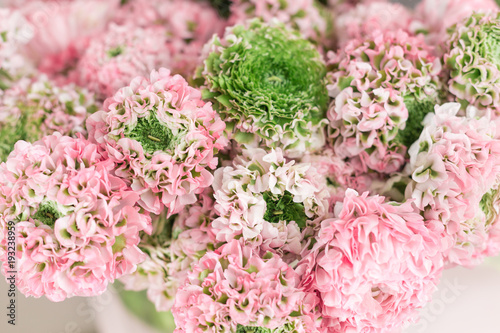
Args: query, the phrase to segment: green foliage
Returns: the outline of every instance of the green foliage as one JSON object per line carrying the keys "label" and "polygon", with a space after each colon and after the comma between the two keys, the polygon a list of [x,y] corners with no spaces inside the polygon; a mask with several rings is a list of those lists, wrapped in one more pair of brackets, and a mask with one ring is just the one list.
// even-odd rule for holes
{"label": "green foliage", "polygon": [[287,221],[285,222],[295,221],[300,228],[306,227],[307,217],[303,203],[298,203],[293,201],[293,196],[290,192],[286,191],[282,196],[275,196],[269,192],[265,192],[263,196],[265,201],[266,201],[267,209],[264,216],[265,220],[272,223],[277,223],[280,221]]}

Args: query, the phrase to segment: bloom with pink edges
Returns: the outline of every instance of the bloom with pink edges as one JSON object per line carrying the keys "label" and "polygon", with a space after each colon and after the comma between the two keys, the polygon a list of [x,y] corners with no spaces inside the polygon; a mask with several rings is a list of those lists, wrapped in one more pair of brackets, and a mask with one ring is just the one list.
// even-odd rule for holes
{"label": "bloom with pink edges", "polygon": [[64,82],[74,81],[73,70],[79,58],[86,49],[92,39],[105,31],[106,27],[118,5],[119,0],[109,0],[105,1],[95,0],[54,1],[29,1],[19,6],[19,10],[23,13],[33,28],[34,38],[24,47],[24,54],[43,72],[47,74],[52,78],[56,78]]}
{"label": "bloom with pink edges", "polygon": [[85,121],[88,115],[97,109],[93,94],[84,89],[71,84],[59,86],[44,75],[39,75],[36,79],[22,78],[0,94],[0,161],[4,160],[13,149],[15,143],[19,140],[33,142],[57,131],[64,135],[73,136],[77,133],[85,133]]}
{"label": "bloom with pink edges", "polygon": [[33,37],[33,28],[27,20],[22,15],[19,11],[7,8],[0,8],[0,90],[8,87],[8,81],[15,79],[24,74],[29,73],[32,69],[30,64],[24,56],[20,52],[23,46],[29,42]]}
{"label": "bloom with pink edges", "polygon": [[146,27],[160,26],[164,28],[168,37],[166,42],[167,44],[169,61],[168,66],[174,74],[180,74],[186,77],[191,77],[194,73],[196,67],[199,63],[199,59],[204,45],[215,34],[222,34],[227,22],[219,18],[215,10],[206,1],[182,0],[130,0],[117,11],[115,16],[114,21],[120,24],[132,23],[136,26]]}
{"label": "bloom with pink edges", "polygon": [[393,332],[407,322],[415,317],[417,309],[422,307],[429,301],[443,267],[440,223],[426,226],[422,217],[414,211],[410,203],[399,204],[392,202],[384,202],[385,198],[380,196],[369,197],[367,192],[360,196],[353,190],[348,190],[343,202],[339,202],[335,208],[335,218],[323,220],[316,244],[298,265],[297,271],[302,277],[302,286],[307,291],[315,291],[320,297],[319,306],[322,319],[322,327],[325,332]]}
{"label": "bloom with pink edges", "polygon": [[267,331],[288,333],[297,332],[317,332],[311,311],[317,297],[313,294],[304,292],[297,287],[301,277],[276,254],[268,253],[262,257],[253,252],[251,248],[243,246],[235,239],[214,252],[208,252],[190,272],[184,285],[180,287],[172,310],[177,326],[176,332],[244,332]]}
{"label": "bloom with pink edges", "polygon": [[167,31],[162,27],[158,26],[143,28],[133,25],[122,25],[110,24],[106,33],[92,40],[76,67],[76,75],[78,83],[87,87],[103,99],[113,96],[119,89],[128,85],[132,79],[138,76],[147,76],[151,71],[164,66],[168,67],[170,63],[169,52],[167,46]]}
{"label": "bloom with pink edges", "polygon": [[114,96],[107,99],[104,104],[104,111],[100,111],[88,118],[87,125],[90,138],[102,145],[108,151],[110,159],[117,163],[116,174],[131,181],[131,187],[141,195],[140,204],[152,213],[159,214],[165,205],[170,214],[178,212],[186,205],[196,202],[196,195],[212,184],[213,176],[209,170],[217,168],[218,160],[215,154],[227,144],[227,140],[223,135],[225,124],[219,117],[210,104],[202,101],[200,91],[192,87],[179,75],[171,76],[169,70],[163,68],[158,71],[152,71],[150,78],[140,77],[133,79],[130,85],[119,90]]}
{"label": "bloom with pink edges", "polygon": [[455,244],[446,256],[450,263],[470,266],[480,263],[485,256],[495,252],[494,248],[499,248],[498,230],[500,226],[498,222],[499,202],[498,189],[500,182],[500,140],[494,139],[496,128],[487,117],[476,117],[477,110],[470,106],[466,116],[456,116],[460,109],[460,103],[448,103],[436,108],[435,113],[427,116],[424,121],[425,128],[420,137],[409,150],[410,162],[405,171],[411,175],[412,181],[406,191],[407,197],[414,199],[414,205],[423,212],[426,219],[440,221]]}
{"label": "bloom with pink edges", "polygon": [[446,30],[469,16],[474,12],[496,11],[500,9],[494,0],[442,0],[438,1],[432,0],[421,0],[415,9],[414,20],[411,25],[411,29],[417,33],[423,33],[427,41],[432,45],[436,46],[438,52],[442,52],[445,45],[449,38]]}
{"label": "bloom with pink edges", "polygon": [[283,23],[288,27],[299,31],[303,38],[309,39],[321,44],[325,43],[331,32],[331,28],[327,20],[332,18],[327,16],[330,14],[322,8],[314,0],[233,0],[230,8],[231,14],[229,21],[229,25],[242,24],[249,19],[257,17],[266,22],[276,19]]}
{"label": "bloom with pink edges", "polygon": [[396,31],[400,29],[408,31],[412,18],[410,11],[404,6],[396,3],[380,2],[374,2],[367,4],[361,3],[352,9],[345,12],[335,18],[335,32],[340,47],[344,47],[350,40],[363,38],[370,35],[376,30],[389,31]]}
{"label": "bloom with pink edges", "polygon": [[440,60],[431,54],[431,50],[420,38],[411,36],[401,30],[395,31],[377,31],[372,34],[370,39],[353,40],[338,54],[329,53],[329,64],[332,69],[329,75],[330,84],[328,88],[330,96],[335,99],[331,104],[327,114],[329,120],[328,135],[336,154],[341,158],[358,159],[365,170],[369,169],[382,173],[390,174],[401,169],[405,162],[405,155],[408,147],[417,139],[421,129],[420,123],[426,113],[431,112],[439,95],[441,85],[439,79],[441,68]]}
{"label": "bloom with pink edges", "polygon": [[173,305],[178,288],[185,281],[187,274],[195,263],[208,251],[214,250],[215,238],[215,232],[210,224],[215,217],[215,212],[213,208],[214,201],[209,189],[198,196],[198,201],[194,204],[186,206],[180,213],[167,217],[166,210],[153,218],[153,235],[144,234],[139,245],[142,251],[147,254],[146,260],[139,265],[135,273],[122,277],[121,281],[125,283],[125,288],[131,290],[140,290],[147,289],[148,298],[155,304],[157,311],[168,311]]}
{"label": "bloom with pink edges", "polygon": [[285,159],[280,148],[269,152],[259,148],[243,150],[241,156],[235,157],[232,166],[223,167],[216,170],[214,184],[215,209],[219,217],[213,221],[213,226],[217,231],[217,241],[228,242],[233,239],[241,239],[249,246],[259,248],[263,251],[276,251],[283,255],[286,261],[293,261],[309,243],[315,234],[315,230],[319,227],[319,220],[328,214],[328,191],[322,178],[310,164],[302,163],[296,163]]}
{"label": "bloom with pink edges", "polygon": [[14,221],[17,244],[17,286],[24,295],[37,297],[44,296],[53,301],[60,301],[73,296],[94,296],[102,293],[110,282],[121,276],[135,271],[137,264],[144,260],[145,256],[138,247],[140,231],[151,232],[151,219],[136,206],[139,196],[122,180],[113,175],[114,163],[99,153],[97,146],[80,137],[75,139],[56,133],[32,144],[22,141],[18,142],[8,160],[0,165],[0,258],[3,263],[2,270],[6,277],[9,270],[7,258],[7,229],[10,221]]}

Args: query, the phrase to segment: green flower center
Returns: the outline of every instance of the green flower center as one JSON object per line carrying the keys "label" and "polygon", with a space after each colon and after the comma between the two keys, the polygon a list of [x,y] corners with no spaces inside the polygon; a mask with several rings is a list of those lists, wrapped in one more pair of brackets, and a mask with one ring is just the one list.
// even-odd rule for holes
{"label": "green flower center", "polygon": [[490,26],[483,31],[486,35],[483,43],[478,46],[481,48],[481,55],[493,63],[500,68],[500,27],[496,26]]}
{"label": "green flower center", "polygon": [[[206,77],[211,94],[204,96],[214,98],[225,107],[221,111],[234,119],[244,118],[253,120],[257,125],[271,129],[276,125],[283,126],[291,124],[292,120],[299,118],[318,124],[324,117],[329,100],[325,83],[326,67],[317,50],[310,42],[299,37],[283,26],[268,26],[257,20],[252,20],[248,29],[242,26],[235,26],[232,31],[238,40],[225,48],[212,52],[205,61],[207,73]],[[299,127],[298,131],[308,131]]]}
{"label": "green flower center", "polygon": [[230,7],[233,1],[229,0],[209,0],[209,1],[212,6],[218,13],[220,17],[224,18],[228,18],[231,14]]}
{"label": "green flower center", "polygon": [[277,223],[281,221],[287,221],[285,222],[295,221],[300,228],[306,227],[307,217],[303,203],[298,203],[293,201],[293,196],[290,192],[286,191],[282,196],[276,196],[269,192],[265,192],[263,195],[267,209],[264,215],[265,220],[271,223]]}
{"label": "green flower center", "polygon": [[433,112],[436,101],[429,99],[419,101],[412,97],[405,98],[405,104],[408,110],[408,118],[406,121],[406,126],[404,130],[399,130],[395,139],[397,143],[398,142],[409,148],[414,142],[418,140],[422,132],[424,127],[422,123],[425,117],[428,113]]}
{"label": "green flower center", "polygon": [[175,138],[171,130],[165,125],[161,123],[152,112],[149,116],[138,118],[136,125],[132,128],[125,131],[125,135],[129,138],[138,141],[142,146],[145,152],[153,154],[157,151],[170,151],[174,149],[179,138]]}
{"label": "green flower center", "polygon": [[486,225],[488,226],[494,223],[499,213],[495,208],[495,204],[500,204],[497,202],[499,199],[499,189],[491,190],[485,194],[483,196],[480,202],[480,208],[484,213],[486,217]]}
{"label": "green flower center", "polygon": [[272,332],[271,329],[259,327],[245,326],[240,325],[238,324],[237,328],[236,333],[270,333]]}
{"label": "green flower center", "polygon": [[58,211],[57,207],[57,203],[53,201],[48,201],[40,203],[37,212],[31,217],[36,220],[37,220],[46,225],[53,228],[57,219],[61,218],[64,215]]}
{"label": "green flower center", "polygon": [[124,47],[122,46],[118,46],[114,48],[109,50],[108,51],[107,53],[110,58],[112,58],[116,57],[124,52]]}

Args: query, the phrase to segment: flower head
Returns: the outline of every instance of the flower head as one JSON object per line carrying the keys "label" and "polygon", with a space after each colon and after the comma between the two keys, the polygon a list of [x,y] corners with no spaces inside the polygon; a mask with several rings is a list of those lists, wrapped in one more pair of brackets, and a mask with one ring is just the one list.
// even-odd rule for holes
{"label": "flower head", "polygon": [[[498,197],[497,192],[500,181],[500,140],[494,139],[495,128],[486,117],[476,117],[476,109],[470,108],[466,117],[457,116],[461,106],[456,103],[449,103],[435,109],[435,113],[427,116],[424,121],[425,127],[418,141],[413,144],[409,150],[410,162],[405,171],[411,175],[412,180],[407,190],[407,196],[414,199],[414,205],[423,212],[426,219],[438,221],[445,227],[446,235],[451,238],[453,246],[447,255],[448,261],[455,264],[470,265],[481,262],[491,245],[489,238],[490,231],[500,227],[498,223]],[[492,237],[491,241],[497,241]]]}
{"label": "flower head", "polygon": [[328,192],[324,183],[311,165],[286,160],[279,149],[270,153],[260,149],[243,150],[242,156],[237,157],[231,166],[220,168],[215,172],[214,189],[215,209],[219,217],[213,221],[213,226],[217,231],[217,240],[226,242],[240,238],[247,244],[253,247],[257,247],[264,251],[278,251],[292,261],[312,239],[318,226],[318,218],[323,217],[328,213],[327,201]]}
{"label": "flower head", "polygon": [[207,253],[191,271],[186,281],[179,290],[172,310],[178,328],[176,332],[227,332],[248,333],[253,332],[270,333],[317,332],[313,324],[311,310],[316,296],[304,292],[297,288],[301,278],[278,255],[269,253],[262,258],[250,249],[233,240],[216,251]]}
{"label": "flower head", "polygon": [[93,39],[77,65],[76,71],[77,81],[94,92],[102,99],[113,95],[119,89],[125,86],[133,79],[138,76],[146,76],[153,70],[170,64],[169,53],[166,43],[167,37],[165,29],[159,26],[144,28],[132,25],[122,25],[110,24],[108,30],[98,38]]}
{"label": "flower head", "polygon": [[210,103],[203,102],[199,91],[192,87],[179,75],[171,76],[169,70],[161,69],[157,71],[152,71],[149,79],[142,77],[135,78],[129,86],[121,89],[112,97],[105,101],[104,110],[92,115],[87,122],[90,137],[104,146],[109,154],[109,158],[117,163],[117,174],[129,180],[132,184],[132,188],[141,194],[141,206],[158,215],[165,205],[171,214],[180,211],[184,205],[194,203],[198,194],[212,184],[213,177],[209,170],[217,167],[217,158],[213,156],[226,145],[227,141],[222,135],[226,126],[212,108]]}
{"label": "flower head", "polygon": [[113,175],[115,164],[97,151],[97,146],[80,137],[75,139],[56,133],[32,144],[22,141],[18,142],[8,160],[0,165],[0,259],[3,263],[2,269],[5,276],[9,270],[7,255],[7,230],[10,221],[14,221],[17,243],[17,286],[24,295],[39,297],[44,295],[53,301],[60,301],[73,296],[93,296],[104,292],[108,283],[121,276],[135,271],[136,265],[144,259],[144,255],[138,248],[140,231],[151,232],[150,218],[135,205],[139,197],[125,182]]}
{"label": "flower head", "polygon": [[410,203],[401,204],[384,202],[384,197],[376,196],[368,197],[368,193],[361,195],[352,190],[348,190],[343,202],[337,204],[335,208],[335,218],[323,220],[316,244],[298,265],[297,272],[302,275],[302,285],[307,291],[316,292],[320,298],[319,306],[322,319],[322,328],[330,332],[391,332],[416,315],[416,309],[421,307],[430,300],[443,266],[440,233],[426,226],[422,217],[413,210]]}
{"label": "flower head", "polygon": [[324,145],[323,128],[325,124],[324,115],[328,101],[324,77],[327,71],[320,55],[312,44],[278,22],[267,24],[257,19],[248,22],[248,27],[239,25],[227,29],[225,35],[222,39],[216,36],[206,47],[204,66],[198,73],[206,86],[204,96],[215,102],[214,106],[228,125],[230,137],[243,144],[250,145],[260,144],[269,147],[282,147],[287,155],[300,156],[307,150],[317,150]]}
{"label": "flower head", "polygon": [[330,96],[335,99],[327,113],[330,122],[329,137],[337,155],[341,158],[359,159],[364,168],[383,173],[391,173],[399,170],[404,165],[407,146],[416,140],[422,128],[421,121],[427,112],[432,112],[432,106],[438,101],[440,88],[439,77],[441,67],[439,59],[433,56],[421,38],[411,36],[400,30],[396,31],[379,31],[374,33],[371,39],[351,41],[339,55],[330,54],[332,70],[329,75],[330,84],[329,88]]}
{"label": "flower head", "polygon": [[78,87],[73,84],[58,86],[44,75],[40,75],[37,79],[24,78],[18,81],[0,95],[0,161],[4,161],[13,149],[15,143],[19,140],[33,142],[57,131],[64,135],[73,136],[77,133],[85,133],[84,123],[88,115],[95,111],[97,107],[95,103],[93,95],[86,90]]}
{"label": "flower head", "polygon": [[404,30],[408,32],[412,18],[411,14],[407,8],[400,4],[385,2],[372,2],[370,3],[360,3],[355,7],[340,14],[335,20],[335,32],[340,46],[343,47],[351,40],[356,39],[362,39],[371,35],[375,30],[390,31]]}
{"label": "flower head", "polygon": [[498,36],[500,32],[500,11],[483,14],[477,12],[456,25],[450,32],[448,49],[444,56],[444,60],[449,74],[449,90],[463,106],[472,105],[481,110],[490,108],[496,110],[500,109],[500,61],[498,55],[500,51],[500,46]]}

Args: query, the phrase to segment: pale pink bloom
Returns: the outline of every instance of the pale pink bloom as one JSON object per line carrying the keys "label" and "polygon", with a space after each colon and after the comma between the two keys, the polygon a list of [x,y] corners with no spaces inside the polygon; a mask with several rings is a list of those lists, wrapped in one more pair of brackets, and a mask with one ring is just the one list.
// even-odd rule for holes
{"label": "pale pink bloom", "polygon": [[162,27],[158,26],[143,28],[131,24],[125,25],[110,24],[107,31],[98,37],[92,40],[76,67],[76,79],[78,83],[87,87],[102,99],[113,96],[119,89],[128,85],[132,79],[138,76],[147,76],[153,70],[163,67],[170,67],[170,53],[167,46],[167,31]]}
{"label": "pale pink bloom", "polygon": [[411,25],[411,30],[417,33],[421,32],[426,36],[426,40],[432,45],[436,46],[438,51],[442,53],[444,44],[448,41],[449,37],[446,30],[469,16],[474,12],[478,12],[497,11],[499,8],[495,0],[442,0],[438,1],[432,0],[421,0],[415,10],[415,18]]}
{"label": "pale pink bloom", "polygon": [[103,32],[119,2],[118,0],[101,1],[97,0],[80,0],[76,1],[31,1],[18,7],[32,25],[34,37],[26,47],[24,51],[27,57],[31,59],[38,67],[42,71],[50,75],[56,76],[60,74],[69,75],[68,80],[73,80],[71,73],[78,59],[88,46],[90,41]]}
{"label": "pale pink bloom", "polygon": [[236,332],[238,325],[275,329],[288,325],[293,328],[297,326],[296,332],[317,332],[313,320],[312,310],[316,299],[314,294],[304,292],[297,287],[300,281],[300,276],[277,255],[269,253],[262,258],[250,248],[241,245],[236,239],[218,249],[216,252],[209,252],[201,258],[199,262],[188,275],[186,282],[179,289],[172,312],[176,322],[178,332]]}
{"label": "pale pink bloom", "polygon": [[390,31],[396,31],[400,29],[408,31],[412,18],[410,11],[404,6],[399,4],[384,2],[372,2],[367,4],[361,3],[349,10],[341,14],[335,18],[335,32],[340,47],[344,47],[350,40],[355,39],[364,38],[371,35],[375,30]]}
{"label": "pale pink bloom", "polygon": [[328,136],[337,156],[343,159],[357,159],[364,169],[388,174],[401,170],[406,161],[405,157],[407,148],[399,138],[407,127],[411,128],[419,125],[417,121],[406,123],[409,117],[422,112],[420,105],[432,104],[439,97],[441,64],[439,59],[432,55],[431,50],[421,38],[412,36],[401,30],[396,31],[376,31],[368,38],[351,40],[339,54],[329,53],[329,65],[335,68],[328,75],[330,83],[328,87],[330,96],[334,99],[327,113],[329,121]]}
{"label": "pale pink bloom", "polygon": [[113,175],[115,164],[98,152],[97,146],[80,137],[75,139],[56,133],[32,144],[20,140],[8,160],[0,165],[0,253],[3,275],[10,271],[7,258],[7,229],[9,221],[15,222],[17,249],[17,286],[24,295],[38,297],[45,295],[52,301],[60,301],[73,296],[92,296],[101,294],[114,279],[133,272],[145,256],[137,246],[140,240],[139,231],[151,232],[150,217],[142,212],[136,204],[140,196],[132,191],[124,181]]}
{"label": "pale pink bloom", "polygon": [[232,166],[223,167],[216,170],[213,187],[215,200],[215,209],[219,217],[214,220],[213,226],[217,231],[217,240],[225,242],[241,238],[247,245],[258,248],[264,252],[270,250],[279,252],[289,260],[296,258],[312,239],[318,226],[318,219],[325,217],[328,213],[328,198],[329,194],[324,181],[314,168],[309,164],[286,160],[281,150],[277,149],[269,152],[259,148],[243,150],[241,156],[236,157],[233,161]]}
{"label": "pale pink bloom", "polygon": [[481,262],[485,255],[489,253],[488,248],[498,247],[498,188],[500,181],[500,140],[494,139],[496,128],[487,117],[478,117],[476,108],[470,107],[466,116],[456,116],[461,107],[459,103],[448,103],[436,108],[435,114],[429,114],[424,121],[425,128],[418,141],[413,144],[409,150],[410,162],[405,171],[411,175],[412,181],[407,189],[407,197],[414,199],[414,205],[423,212],[426,219],[439,221],[445,227],[447,235],[452,238],[453,248],[446,254],[449,264],[474,265]]}
{"label": "pale pink bloom", "polygon": [[227,22],[218,17],[217,13],[207,1],[185,0],[130,0],[117,11],[114,18],[115,22],[125,25],[132,23],[136,26],[147,28],[160,25],[165,31],[168,54],[163,55],[169,59],[168,68],[175,74],[180,74],[186,77],[192,77],[199,60],[204,44],[209,41],[214,34],[222,34]]}
{"label": "pale pink bloom", "polygon": [[353,190],[347,190],[345,200],[335,205],[335,218],[327,219],[322,222],[317,243],[298,265],[297,272],[302,275],[302,286],[305,290],[317,293],[320,298],[318,306],[322,319],[321,325],[325,332],[392,332],[417,316],[416,309],[420,308],[429,301],[443,267],[441,236],[442,232],[433,225],[426,226],[422,217],[413,210],[410,203],[384,202],[384,197],[377,196],[369,197],[367,192],[360,196]]}
{"label": "pale pink bloom", "polygon": [[107,150],[110,159],[117,163],[117,175],[127,179],[134,190],[141,195],[140,204],[147,210],[158,215],[166,205],[170,214],[178,212],[186,205],[196,202],[196,195],[212,184],[213,176],[209,170],[217,168],[218,160],[215,154],[227,144],[227,140],[223,135],[225,124],[219,117],[210,104],[202,101],[200,91],[192,87],[179,75],[171,76],[169,70],[163,68],[158,71],[152,71],[149,78],[137,77],[128,86],[121,89],[112,97],[108,98],[104,104],[104,111],[100,111],[88,118],[87,125],[90,138],[100,144]]}

